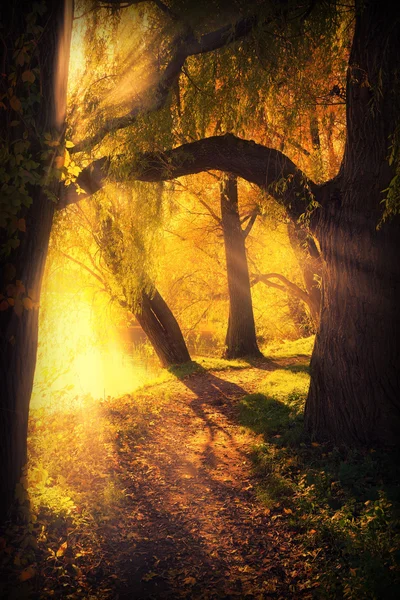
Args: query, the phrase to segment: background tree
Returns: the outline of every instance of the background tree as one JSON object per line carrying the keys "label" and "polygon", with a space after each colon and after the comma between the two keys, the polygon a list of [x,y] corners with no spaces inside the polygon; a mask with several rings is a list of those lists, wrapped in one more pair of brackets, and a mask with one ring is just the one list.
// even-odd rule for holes
{"label": "background tree", "polygon": [[257,343],[250,286],[250,282],[245,245],[245,233],[242,228],[239,215],[237,181],[233,175],[223,178],[221,186],[221,222],[224,239],[229,295],[229,311],[228,328],[226,338],[226,358],[236,358],[246,356],[262,356]]}

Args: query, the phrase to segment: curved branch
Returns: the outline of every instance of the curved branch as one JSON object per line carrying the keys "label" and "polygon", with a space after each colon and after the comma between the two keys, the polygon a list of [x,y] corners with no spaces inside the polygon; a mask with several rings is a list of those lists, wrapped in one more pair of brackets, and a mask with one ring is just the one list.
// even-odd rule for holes
{"label": "curved branch", "polygon": [[[268,274],[262,274],[252,275],[252,281],[253,285],[259,282],[262,282],[268,286],[276,288],[282,290],[287,290],[294,295],[302,300],[309,305],[310,303],[310,299],[308,293],[282,275],[277,273],[270,273]],[[270,279],[277,279],[283,283],[284,287],[280,285],[270,281]]]}
{"label": "curved branch", "polygon": [[[157,182],[210,170],[218,170],[233,174],[257,185],[286,207],[289,216],[296,221],[307,209],[309,203],[319,195],[319,187],[307,178],[286,155],[278,151],[235,136],[231,134],[221,136],[214,136],[180,146],[162,153],[145,153],[138,156],[126,177],[142,181]],[[106,176],[109,175],[111,180],[117,180],[109,168],[110,164],[106,157],[95,161],[80,174],[77,180],[78,185],[86,192],[80,197],[72,185],[65,189],[59,205],[61,209],[68,204],[76,202],[100,189],[104,185]]]}

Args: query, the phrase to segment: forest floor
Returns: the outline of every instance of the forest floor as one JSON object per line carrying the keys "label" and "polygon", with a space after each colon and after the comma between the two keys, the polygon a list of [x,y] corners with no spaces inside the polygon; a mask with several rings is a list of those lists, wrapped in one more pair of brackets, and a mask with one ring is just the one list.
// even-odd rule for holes
{"label": "forest floor", "polygon": [[30,468],[18,489],[18,520],[0,539],[5,577],[0,596],[6,598],[165,599],[268,598],[398,598],[399,562],[399,531],[394,516],[399,504],[388,496],[398,494],[391,462],[369,451],[351,453],[309,441],[302,430],[301,413],[308,384],[308,355],[297,352],[301,346],[288,347],[254,363],[238,362],[210,370],[207,361],[192,364],[158,384],[147,386],[132,395],[97,402],[87,399],[75,412],[47,413],[43,409],[32,416],[30,426]]}

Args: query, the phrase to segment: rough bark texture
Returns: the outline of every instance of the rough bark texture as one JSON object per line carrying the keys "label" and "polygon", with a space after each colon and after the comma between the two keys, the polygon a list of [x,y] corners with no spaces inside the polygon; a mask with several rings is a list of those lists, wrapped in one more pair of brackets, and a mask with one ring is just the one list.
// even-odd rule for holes
{"label": "rough bark texture", "polygon": [[231,175],[223,178],[221,186],[221,211],[227,273],[229,297],[229,315],[225,354],[227,358],[236,358],[246,356],[261,356],[257,343],[252,303],[250,282],[245,244],[245,236],[241,227],[238,204],[237,178]]}
{"label": "rough bark texture", "polygon": [[191,360],[187,347],[180,328],[173,314],[159,292],[156,290],[152,295],[143,292],[139,310],[134,311],[135,316],[140,325],[147,336],[155,351],[163,367],[168,367],[175,364],[182,364]]}
{"label": "rough bark texture", "polygon": [[[26,461],[27,428],[31,393],[36,359],[38,328],[38,308],[18,310],[11,308],[0,312],[0,387],[1,407],[0,430],[0,479],[1,483],[0,506],[0,520],[4,519],[13,499],[15,486],[21,476],[21,469]],[[33,203],[25,216],[26,224],[26,233],[20,236],[20,247],[8,257],[0,261],[0,291],[4,292],[8,284],[15,284],[17,279],[23,283],[26,291],[35,300],[39,299],[42,279],[50,234],[55,203],[51,202],[39,187],[34,186],[31,193]],[[47,2],[48,10],[42,18],[45,28],[39,47],[42,84],[42,96],[36,124],[37,131],[45,131],[54,130],[56,119],[56,110],[53,84],[55,72],[55,60],[60,30],[64,17],[64,2]],[[20,2],[17,12],[12,5],[2,8],[2,21],[8,32],[9,47],[7,51],[8,59],[13,53],[13,45],[16,39],[25,30],[24,16],[31,11],[32,2]],[[7,123],[2,121],[2,128],[7,128]],[[4,139],[7,139],[6,129],[3,130]],[[33,139],[33,147],[37,142]]]}
{"label": "rough bark texture", "polygon": [[315,231],[320,241],[323,263],[323,292],[321,320],[311,364],[311,384],[305,412],[306,427],[316,437],[352,444],[399,444],[400,432],[400,348],[400,272],[399,249],[400,231],[398,215],[377,231],[377,227],[382,211],[381,202],[394,174],[387,161],[390,137],[399,121],[398,58],[400,54],[400,8],[396,2],[370,2],[358,7],[355,32],[348,73],[347,94],[348,106],[347,113],[348,135],[341,175],[341,192],[332,197]]}

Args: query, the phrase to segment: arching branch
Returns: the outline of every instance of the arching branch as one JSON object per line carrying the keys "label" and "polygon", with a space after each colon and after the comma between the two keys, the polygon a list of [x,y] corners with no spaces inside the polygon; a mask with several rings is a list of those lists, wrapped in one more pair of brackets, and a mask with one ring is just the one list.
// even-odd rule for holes
{"label": "arching branch", "polygon": [[[290,217],[296,221],[306,210],[312,200],[319,199],[319,187],[307,178],[286,155],[278,151],[235,136],[231,134],[223,136],[214,136],[180,146],[162,153],[146,153],[139,155],[133,163],[130,172],[125,172],[125,177],[148,182],[158,182],[210,170],[219,170],[233,174],[255,184],[266,191],[279,202],[285,206]],[[108,174],[111,181],[117,178],[111,173],[109,159],[103,158],[94,162],[79,175],[77,182],[84,191],[85,195],[79,196],[72,185],[64,191],[59,208],[78,201],[82,197],[89,196],[103,186]]]}

